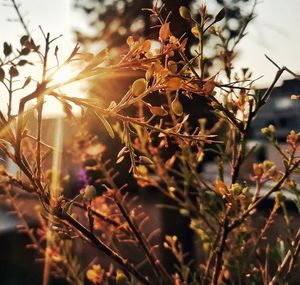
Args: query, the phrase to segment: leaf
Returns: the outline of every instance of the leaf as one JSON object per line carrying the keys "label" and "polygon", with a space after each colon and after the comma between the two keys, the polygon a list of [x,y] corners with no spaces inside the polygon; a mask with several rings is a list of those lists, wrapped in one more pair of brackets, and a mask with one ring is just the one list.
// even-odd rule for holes
{"label": "leaf", "polygon": [[176,114],[174,115],[181,116],[183,115],[183,107],[181,103],[178,99],[178,97],[176,97],[172,102],[171,105],[171,107],[172,111]]}
{"label": "leaf", "polygon": [[19,61],[17,65],[22,66],[23,66],[28,63],[28,61],[23,59]]}
{"label": "leaf", "polygon": [[21,37],[20,40],[21,45],[25,45],[25,43],[29,40],[29,36],[27,35],[25,35]]}
{"label": "leaf", "polygon": [[203,85],[203,89],[205,93],[206,94],[210,95],[213,91],[216,85],[214,81],[214,77],[205,82],[204,87]]}
{"label": "leaf", "polygon": [[191,29],[192,34],[197,38],[200,38],[200,32],[199,27],[200,26],[196,25]]}
{"label": "leaf", "polygon": [[116,164],[118,164],[122,162],[123,161],[125,157],[123,156],[122,156],[118,158],[116,162]]}
{"label": "leaf", "polygon": [[143,78],[138,78],[140,79],[135,80],[132,85],[132,91],[133,95],[137,97],[138,96],[146,91],[148,84],[148,82]]}
{"label": "leaf", "polygon": [[9,56],[12,52],[12,46],[6,42],[4,42],[3,47],[3,52],[5,56]]}
{"label": "leaf", "polygon": [[28,55],[30,53],[30,49],[26,47],[24,48],[20,51],[20,55]]}
{"label": "leaf", "polygon": [[191,20],[191,14],[188,8],[184,6],[180,6],[179,11],[180,15],[183,19],[190,20]]}
{"label": "leaf", "polygon": [[31,81],[31,76],[28,76],[25,81],[22,87],[23,88],[25,88]]}
{"label": "leaf", "polygon": [[224,18],[226,13],[225,12],[225,8],[222,8],[218,13],[215,18],[214,23],[216,23],[220,21]]}
{"label": "leaf", "polygon": [[92,60],[93,60],[94,56],[94,54],[92,53],[79,53],[77,54],[78,58],[78,59],[88,62]]}
{"label": "leaf", "polygon": [[127,149],[129,148],[125,146],[125,147],[122,148],[118,154],[117,157],[118,158],[122,157],[122,156],[130,150]]}
{"label": "leaf", "polygon": [[94,112],[96,116],[100,119],[105,128],[112,139],[115,137],[114,131],[113,130],[111,126],[107,120],[103,116],[98,114],[95,112]]}
{"label": "leaf", "polygon": [[17,69],[18,68],[16,68],[13,66],[11,66],[9,70],[9,74],[11,77],[15,77],[19,75],[19,73]]}
{"label": "leaf", "polygon": [[165,42],[167,40],[170,35],[170,23],[168,22],[166,23],[164,23],[161,27],[159,33],[159,37],[162,42]]}
{"label": "leaf", "polygon": [[168,115],[168,113],[163,107],[153,106],[148,106],[150,111],[153,115],[160,116],[164,116]]}
{"label": "leaf", "polygon": [[141,163],[148,164],[153,164],[153,161],[149,158],[145,156],[139,156],[139,160]]}
{"label": "leaf", "polygon": [[177,90],[181,88],[182,81],[181,79],[177,77],[172,77],[174,78],[170,78],[167,83],[167,87],[166,88],[171,91],[173,91]]}
{"label": "leaf", "polygon": [[5,77],[5,73],[4,68],[3,70],[0,66],[0,81],[3,81]]}

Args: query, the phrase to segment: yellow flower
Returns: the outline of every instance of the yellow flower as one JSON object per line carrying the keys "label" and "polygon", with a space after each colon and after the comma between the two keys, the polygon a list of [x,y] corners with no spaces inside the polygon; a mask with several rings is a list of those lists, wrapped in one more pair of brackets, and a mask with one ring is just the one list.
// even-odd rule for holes
{"label": "yellow flower", "polygon": [[87,279],[94,284],[100,284],[103,278],[103,271],[100,265],[98,264],[94,264],[91,269],[87,270],[86,275]]}

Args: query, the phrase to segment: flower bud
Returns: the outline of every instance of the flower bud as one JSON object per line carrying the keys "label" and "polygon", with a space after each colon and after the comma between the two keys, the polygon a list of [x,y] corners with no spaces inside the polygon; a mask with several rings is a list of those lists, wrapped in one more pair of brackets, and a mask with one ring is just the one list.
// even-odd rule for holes
{"label": "flower bud", "polygon": [[180,101],[179,102],[177,95],[176,98],[172,101],[171,106],[172,111],[176,114],[174,115],[181,116],[183,115],[183,107]]}
{"label": "flower bud", "polygon": [[263,164],[259,163],[260,164],[254,163],[253,166],[253,172],[256,177],[260,177],[262,176],[264,172],[263,168]]}

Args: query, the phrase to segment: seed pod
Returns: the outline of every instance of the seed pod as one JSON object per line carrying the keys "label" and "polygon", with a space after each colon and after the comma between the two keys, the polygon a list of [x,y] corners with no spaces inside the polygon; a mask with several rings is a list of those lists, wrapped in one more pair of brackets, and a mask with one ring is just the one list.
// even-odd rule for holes
{"label": "seed pod", "polygon": [[155,70],[154,64],[150,64],[152,65],[147,69],[145,76],[146,80],[148,81],[153,77],[154,73],[154,68]]}
{"label": "seed pod", "polygon": [[134,40],[132,36],[130,36],[128,37],[126,43],[127,41],[128,46],[132,46],[134,44]]}
{"label": "seed pod", "polygon": [[138,96],[143,93],[147,89],[148,83],[144,78],[140,78],[140,79],[135,80],[133,84],[132,85],[132,91],[133,95],[137,97]]}
{"label": "seed pod", "polygon": [[181,79],[177,77],[172,77],[174,78],[169,79],[167,83],[167,88],[169,91],[173,91],[177,90],[181,88],[182,81]]}
{"label": "seed pod", "polygon": [[164,116],[168,115],[168,113],[164,108],[156,106],[149,106],[149,109],[152,114],[158,116]]}
{"label": "seed pod", "polygon": [[170,23],[168,22],[166,23],[164,23],[161,27],[159,33],[159,37],[162,42],[165,42],[167,40],[171,33],[170,32]]}
{"label": "seed pod", "polygon": [[195,25],[191,30],[191,31],[196,38],[200,38],[200,37],[201,33],[200,35],[200,30],[198,25]]}
{"label": "seed pod", "polygon": [[180,16],[184,19],[189,20],[191,19],[191,14],[189,10],[189,9],[184,6],[181,6],[179,9]]}
{"label": "seed pod", "polygon": [[176,96],[176,98],[172,101],[171,106],[171,108],[175,115],[180,116],[184,115],[183,114],[183,107],[181,103],[178,99],[178,96]]}
{"label": "seed pod", "polygon": [[145,156],[139,156],[139,160],[141,163],[148,164],[153,164],[153,161],[149,158]]}
{"label": "seed pod", "polygon": [[171,60],[169,61],[168,62],[168,68],[172,74],[175,74],[177,71],[177,66],[176,62],[175,62]]}
{"label": "seed pod", "polygon": [[84,198],[88,200],[92,200],[97,197],[97,193],[96,189],[93,185],[90,185],[86,186],[86,187],[84,191]]}

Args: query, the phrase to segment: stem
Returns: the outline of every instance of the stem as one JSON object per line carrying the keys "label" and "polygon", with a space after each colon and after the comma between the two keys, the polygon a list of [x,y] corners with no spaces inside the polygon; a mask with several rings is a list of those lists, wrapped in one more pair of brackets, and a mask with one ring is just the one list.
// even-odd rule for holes
{"label": "stem", "polygon": [[157,278],[161,284],[168,284],[173,281],[166,272],[164,268],[161,266],[156,257],[152,254],[147,241],[144,238],[143,234],[135,224],[131,218],[125,206],[124,207],[120,198],[120,192],[117,186],[104,165],[100,164],[101,169],[103,172],[108,182],[113,189],[115,194],[113,197],[115,202],[118,207],[131,230],[134,236],[145,253],[147,258],[152,266],[153,269]]}
{"label": "stem", "polygon": [[65,220],[72,226],[76,229],[86,238],[99,250],[103,252],[103,253],[114,261],[119,265],[126,271],[132,274],[135,278],[141,282],[143,283],[141,284],[151,285],[149,281],[138,271],[130,264],[129,264],[128,260],[123,258],[116,252],[105,244],[99,239],[89,230],[76,220],[67,213],[62,211],[62,209],[56,209],[55,213],[54,214],[59,218]]}
{"label": "stem", "polygon": [[300,227],[293,241],[292,246],[294,246],[294,250],[292,250],[290,249],[287,253],[281,264],[278,266],[277,271],[273,278],[272,279],[269,283],[269,285],[273,285],[278,284],[277,279],[282,276],[285,269],[289,262],[289,267],[287,271],[287,276],[291,271],[292,269],[300,250]]}
{"label": "stem", "polygon": [[213,275],[211,283],[213,285],[217,285],[218,283],[219,274],[221,269],[222,263],[222,257],[224,252],[226,241],[227,238],[231,230],[229,227],[229,222],[228,215],[231,209],[231,207],[229,206],[226,211],[224,219],[222,226],[221,235],[219,245],[216,251],[215,266],[214,265]]}

